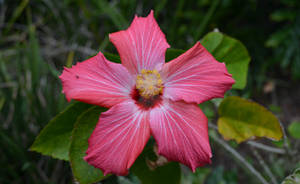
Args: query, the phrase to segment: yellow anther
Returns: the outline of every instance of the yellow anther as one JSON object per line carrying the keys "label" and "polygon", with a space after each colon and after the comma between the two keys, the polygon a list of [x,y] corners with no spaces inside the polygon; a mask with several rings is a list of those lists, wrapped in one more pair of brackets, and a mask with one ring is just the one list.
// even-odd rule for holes
{"label": "yellow anther", "polygon": [[138,79],[136,80],[137,84],[143,84],[143,79]]}
{"label": "yellow anther", "polygon": [[148,89],[149,90],[153,90],[154,87],[153,86],[149,86]]}
{"label": "yellow anther", "polygon": [[145,98],[149,98],[159,94],[162,93],[163,87],[163,82],[159,73],[157,70],[148,70],[142,69],[136,79],[136,88],[139,92],[140,95]]}
{"label": "yellow anther", "polygon": [[142,69],[141,72],[141,74],[146,74],[148,72],[144,69]]}
{"label": "yellow anther", "polygon": [[160,79],[158,79],[157,82],[158,85],[162,85],[162,80]]}

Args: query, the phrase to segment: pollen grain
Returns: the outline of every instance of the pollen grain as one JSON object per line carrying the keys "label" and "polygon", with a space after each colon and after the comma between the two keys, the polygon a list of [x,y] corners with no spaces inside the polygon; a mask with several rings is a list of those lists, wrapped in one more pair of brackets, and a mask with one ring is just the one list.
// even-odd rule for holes
{"label": "pollen grain", "polygon": [[161,94],[163,90],[163,82],[161,78],[160,73],[156,70],[147,70],[143,69],[137,77],[136,80],[136,88],[141,96],[147,99],[157,95]]}

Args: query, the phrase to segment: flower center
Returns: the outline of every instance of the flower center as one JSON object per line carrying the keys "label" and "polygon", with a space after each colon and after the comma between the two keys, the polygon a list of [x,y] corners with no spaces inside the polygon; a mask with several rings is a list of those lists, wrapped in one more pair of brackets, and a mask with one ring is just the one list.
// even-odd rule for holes
{"label": "flower center", "polygon": [[147,70],[143,69],[139,75],[137,75],[136,84],[136,88],[141,96],[147,99],[160,94],[161,92],[162,94],[163,87],[163,83],[160,75],[157,70]]}

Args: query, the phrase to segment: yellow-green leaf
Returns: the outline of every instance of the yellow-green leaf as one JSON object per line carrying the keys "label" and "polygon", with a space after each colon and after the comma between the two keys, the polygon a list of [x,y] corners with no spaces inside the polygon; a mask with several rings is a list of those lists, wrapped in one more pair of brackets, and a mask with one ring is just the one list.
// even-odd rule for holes
{"label": "yellow-green leaf", "polygon": [[233,139],[239,143],[247,140],[251,138],[260,137],[265,137],[270,138],[276,140],[280,140],[283,135],[281,127],[279,122],[277,118],[272,113],[262,106],[257,103],[238,97],[232,96],[227,98],[223,100],[219,108],[219,113],[218,126],[219,132],[223,135],[224,139],[228,140]]}

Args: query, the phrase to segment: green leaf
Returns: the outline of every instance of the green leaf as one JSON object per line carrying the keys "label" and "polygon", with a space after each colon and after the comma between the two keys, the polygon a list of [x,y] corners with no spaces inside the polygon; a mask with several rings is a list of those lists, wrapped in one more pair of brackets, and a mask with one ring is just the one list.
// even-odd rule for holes
{"label": "green leaf", "polygon": [[131,169],[132,172],[140,179],[142,184],[163,184],[167,183],[178,184],[180,183],[180,180],[181,172],[179,164],[176,162],[170,162],[165,165],[150,169],[150,168],[147,163],[148,162],[156,162],[154,161],[158,159],[157,158],[153,150],[153,144],[149,143],[148,143],[145,148],[141,155],[138,157]]}
{"label": "green leaf", "polygon": [[55,158],[65,160],[69,160],[69,151],[71,134],[73,129],[73,126],[76,121],[77,117],[83,112],[88,109],[91,105],[79,102],[77,102],[67,107],[63,112],[62,112],[52,119],[40,133],[34,142],[30,149],[31,151],[35,151],[45,155],[51,156]]}
{"label": "green leaf", "polygon": [[41,54],[39,41],[36,32],[36,27],[32,25],[30,25],[29,28],[29,43],[26,50],[27,55],[26,59],[27,59],[26,65],[25,65],[30,72],[31,74],[33,89],[35,89],[40,81],[41,79],[39,78],[43,75],[45,75],[47,69],[46,67],[47,65],[45,61],[44,62]]}
{"label": "green leaf", "polygon": [[74,126],[74,129],[72,133],[72,137],[70,149],[70,160],[72,171],[76,180],[81,184],[87,184],[94,183],[104,178],[104,177],[101,171],[88,164],[83,158],[88,147],[88,140],[96,125],[99,119],[100,113],[107,109],[96,106],[89,109],[81,115],[78,118]]}
{"label": "green leaf", "polygon": [[174,59],[184,53],[185,51],[181,49],[176,49],[170,48],[168,49],[167,49],[165,57],[165,61],[167,62],[173,59]]}
{"label": "green leaf", "polygon": [[289,133],[293,138],[300,139],[300,122],[292,122],[288,127],[288,131]]}
{"label": "green leaf", "polygon": [[183,178],[181,183],[185,183],[200,184],[205,184],[208,177],[211,174],[212,170],[211,168],[200,167],[202,168],[197,168],[195,173],[189,172],[186,173],[182,176]]}
{"label": "green leaf", "polygon": [[281,183],[284,184],[299,184],[300,182],[300,168],[299,168],[295,170],[294,173],[285,178],[283,182]]}
{"label": "green leaf", "polygon": [[253,137],[267,137],[276,140],[280,140],[283,135],[282,130],[280,124],[278,120],[272,113],[262,106],[254,102],[238,97],[232,96],[224,99],[221,104],[218,111],[219,115],[218,124],[218,129],[225,139],[234,139],[239,143]]}
{"label": "green leaf", "polygon": [[229,73],[231,73],[235,81],[233,88],[238,89],[242,89],[246,86],[247,78],[248,66],[250,61],[250,57],[246,48],[241,42],[233,38],[223,34],[219,32],[211,32],[204,36],[201,42],[206,49],[219,61],[225,63]]}
{"label": "green leaf", "polygon": [[[178,49],[171,48],[167,49],[165,57],[165,61],[167,62],[173,59],[174,59],[185,52],[185,50],[179,49]],[[107,60],[112,61],[117,63],[121,63],[120,57],[117,55],[106,52],[105,51],[104,56],[105,56]]]}
{"label": "green leaf", "polygon": [[105,52],[104,55],[107,60],[118,63],[121,63],[120,57],[117,55],[112,54],[107,52]]}

